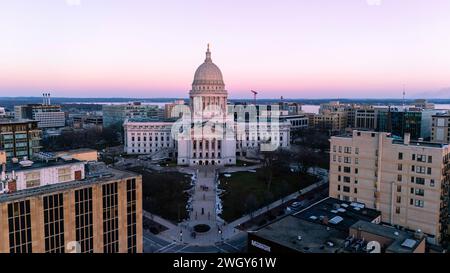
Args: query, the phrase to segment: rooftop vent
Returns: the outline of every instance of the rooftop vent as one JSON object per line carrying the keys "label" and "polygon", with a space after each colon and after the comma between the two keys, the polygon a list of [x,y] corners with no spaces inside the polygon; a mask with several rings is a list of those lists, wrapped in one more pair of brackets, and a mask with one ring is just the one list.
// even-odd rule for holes
{"label": "rooftop vent", "polygon": [[22,160],[24,161],[20,161],[19,163],[21,166],[22,167],[30,167],[32,166],[34,162],[29,160]]}
{"label": "rooftop vent", "polygon": [[417,242],[415,240],[411,239],[406,239],[401,245],[401,246],[406,248],[413,249]]}
{"label": "rooftop vent", "polygon": [[340,216],[337,216],[333,217],[330,221],[329,219],[329,223],[336,225],[343,221],[344,219]]}
{"label": "rooftop vent", "polygon": [[61,155],[61,159],[65,161],[69,161],[73,160],[73,157],[66,155],[62,156]]}

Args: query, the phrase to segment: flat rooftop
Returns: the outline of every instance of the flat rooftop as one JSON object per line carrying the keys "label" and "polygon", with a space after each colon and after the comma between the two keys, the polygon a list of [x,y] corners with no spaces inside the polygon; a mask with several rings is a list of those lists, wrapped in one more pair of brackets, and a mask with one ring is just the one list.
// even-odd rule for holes
{"label": "flat rooftop", "polygon": [[178,118],[160,118],[154,117],[156,118],[148,117],[133,117],[135,118],[131,118],[127,119],[127,122],[164,122],[170,123],[174,122],[178,120]]}
{"label": "flat rooftop", "polygon": [[348,233],[339,230],[310,222],[291,215],[290,215],[280,220],[268,225],[257,231],[254,234],[261,238],[275,242],[281,245],[301,252],[324,253],[335,253],[340,249]]}
{"label": "flat rooftop", "polygon": [[16,119],[0,118],[0,125],[18,124],[23,124],[33,122],[37,123],[38,121],[27,119]]}
{"label": "flat rooftop", "polygon": [[352,226],[353,229],[360,229],[361,231],[365,231],[372,234],[378,235],[382,237],[391,239],[392,240],[388,247],[386,248],[385,252],[406,253],[412,253],[419,245],[425,238],[418,239],[414,237],[414,233],[409,231],[400,230],[390,226],[375,224],[363,221],[359,221]]}
{"label": "flat rooftop", "polygon": [[61,159],[63,158],[57,158],[55,159],[49,159],[48,162],[44,160],[30,160],[34,163],[30,166],[22,166],[21,164],[17,163],[8,162],[6,165],[6,170],[9,172],[13,171],[17,172],[20,171],[24,171],[43,168],[48,168],[60,166],[68,165],[76,163],[81,163],[81,161],[75,159],[65,160]]}
{"label": "flat rooftop", "polygon": [[276,243],[300,252],[327,253],[344,252],[344,242],[349,236],[349,231],[351,226],[360,221],[366,221],[371,222],[380,218],[381,213],[377,210],[366,208],[363,204],[359,203],[342,201],[334,198],[328,197],[295,214],[289,215],[279,220],[265,226],[253,233],[259,237]]}
{"label": "flat rooftop", "polygon": [[320,201],[305,209],[294,214],[295,217],[314,223],[317,223],[323,225],[327,225],[348,233],[349,228],[357,222],[361,220],[371,222],[375,220],[381,216],[381,212],[374,209],[367,208],[364,204],[355,202],[342,201],[334,198],[329,197]]}
{"label": "flat rooftop", "polygon": [[116,180],[120,180],[135,177],[140,175],[129,171],[124,171],[106,167],[103,167],[98,169],[94,172],[87,174],[85,179],[48,185],[24,190],[18,191],[13,193],[5,194],[0,194],[0,203],[5,202],[9,202],[21,199],[38,195],[50,194],[54,192],[69,190],[73,188],[77,188]]}
{"label": "flat rooftop", "polygon": [[80,148],[76,149],[66,150],[63,151],[55,152],[55,154],[69,154],[86,153],[97,152],[97,150],[89,148]]}

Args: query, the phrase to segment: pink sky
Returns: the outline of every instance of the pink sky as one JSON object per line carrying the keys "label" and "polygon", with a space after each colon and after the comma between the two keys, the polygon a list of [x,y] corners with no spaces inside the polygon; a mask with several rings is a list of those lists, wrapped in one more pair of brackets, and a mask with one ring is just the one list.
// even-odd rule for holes
{"label": "pink sky", "polygon": [[381,0],[379,5],[367,4],[378,0],[290,0],[278,1],[264,0],[228,1],[166,0],[78,0],[48,0],[2,0],[0,4],[0,96],[38,96],[47,90],[54,96],[86,97],[186,97],[196,68],[203,60],[207,42],[211,43],[213,61],[221,68],[231,98],[251,98],[250,89],[259,90],[261,98],[276,98],[282,95],[286,98],[384,98],[401,97],[402,87],[406,86],[408,97],[450,97],[450,0]]}

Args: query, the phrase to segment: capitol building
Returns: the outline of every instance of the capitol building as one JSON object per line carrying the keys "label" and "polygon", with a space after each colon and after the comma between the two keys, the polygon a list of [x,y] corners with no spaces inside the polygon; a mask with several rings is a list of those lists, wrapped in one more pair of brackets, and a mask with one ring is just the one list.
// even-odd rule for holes
{"label": "capitol building", "polygon": [[[289,147],[291,122],[278,118],[279,113],[272,109],[266,110],[266,106],[244,105],[235,106],[228,103],[228,95],[221,70],[213,62],[208,44],[205,61],[197,68],[189,95],[189,103],[173,110],[178,119],[160,120],[141,118],[131,118],[124,121],[125,142],[124,149],[127,154],[146,155],[152,159],[169,157],[176,158],[178,165],[234,165],[238,157],[255,157],[261,150],[284,148]],[[251,106],[256,111],[250,111]]]}

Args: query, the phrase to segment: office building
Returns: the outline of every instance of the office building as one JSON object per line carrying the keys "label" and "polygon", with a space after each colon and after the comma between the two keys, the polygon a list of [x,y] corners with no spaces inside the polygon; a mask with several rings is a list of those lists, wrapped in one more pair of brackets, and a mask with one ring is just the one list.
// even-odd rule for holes
{"label": "office building", "polygon": [[311,115],[310,123],[310,127],[320,130],[325,130],[334,133],[343,132],[347,127],[348,119],[347,121],[348,116],[348,112],[344,111],[340,111],[323,110],[319,114],[315,114]]}
{"label": "office building", "polygon": [[411,140],[409,134],[405,134],[403,139],[389,133],[379,132],[354,130],[351,134],[331,137],[331,145],[329,178],[330,184],[329,195],[337,199],[361,202],[367,206],[381,211],[383,222],[413,230],[420,230],[426,234],[429,240],[439,243],[447,230],[450,171],[449,155],[450,147],[447,145]]}
{"label": "office building", "polygon": [[111,105],[102,105],[103,119],[103,126],[108,127],[114,125],[118,125],[122,126],[126,119],[131,118],[148,118],[158,120],[163,118],[164,111],[156,105],[150,105],[142,104],[139,102],[132,102],[134,103]]}
{"label": "office building", "polygon": [[101,131],[103,127],[103,116],[97,115],[73,115],[71,118],[71,126],[75,129],[95,129],[99,131]]}
{"label": "office building", "polygon": [[69,252],[92,253],[137,253],[142,252],[142,187],[141,176],[131,173],[103,167],[89,166],[90,173],[85,171],[85,163],[68,157],[62,158],[50,158],[40,161],[24,161],[14,164],[6,164],[6,171],[2,172],[1,183],[3,190],[0,195],[0,253],[62,253]]}
{"label": "office building", "polygon": [[38,127],[44,129],[65,127],[65,113],[61,109],[61,105],[52,105],[50,101],[50,94],[44,94],[43,104],[35,104],[19,105],[14,107],[16,119],[29,119],[38,121]]}
{"label": "office building", "polygon": [[377,131],[384,132],[389,132],[397,136],[402,137],[406,133],[410,133],[411,138],[416,140],[420,139],[429,140],[431,137],[432,119],[433,115],[440,113],[445,113],[445,110],[417,109],[404,109],[392,107],[381,109],[377,109]]}
{"label": "office building", "polygon": [[440,113],[432,116],[432,120],[431,139],[432,142],[441,143],[446,143],[446,144],[450,143],[450,132],[449,128],[450,122],[450,112],[446,112],[448,113]]}
{"label": "office building", "polygon": [[350,128],[361,129],[374,130],[376,129],[377,121],[377,110],[372,107],[362,107],[351,112],[355,113],[354,114],[354,126]]}
{"label": "office building", "polygon": [[41,147],[41,141],[42,131],[38,127],[38,122],[31,120],[4,119],[0,119],[0,150],[5,151],[7,160],[11,160],[13,158],[21,158],[26,157],[31,158],[33,154],[40,151]]}

